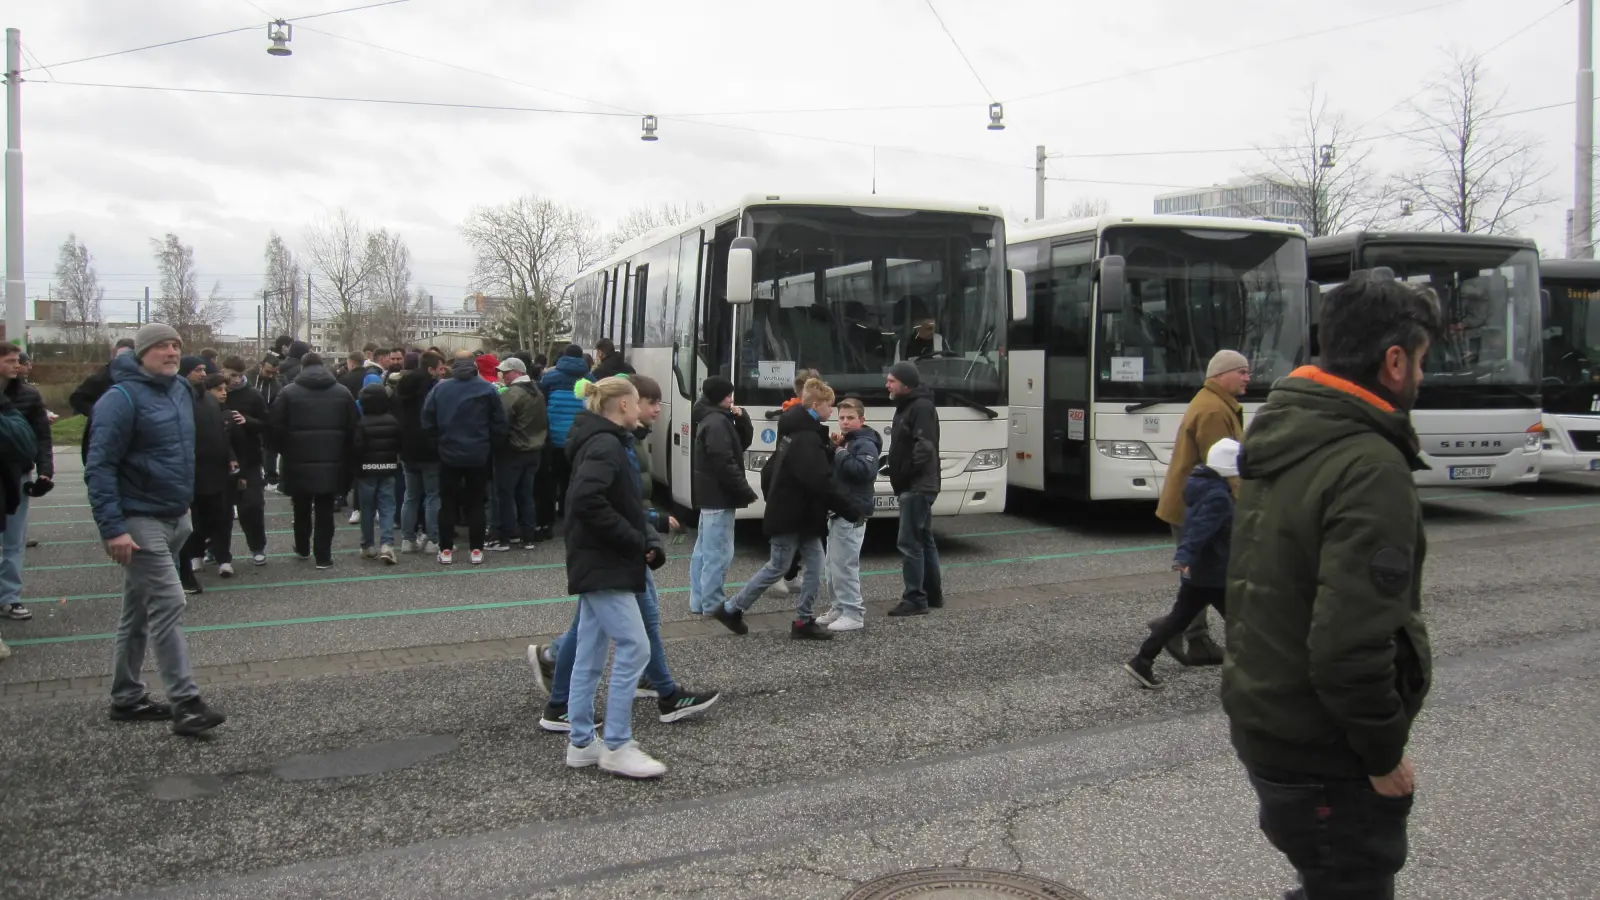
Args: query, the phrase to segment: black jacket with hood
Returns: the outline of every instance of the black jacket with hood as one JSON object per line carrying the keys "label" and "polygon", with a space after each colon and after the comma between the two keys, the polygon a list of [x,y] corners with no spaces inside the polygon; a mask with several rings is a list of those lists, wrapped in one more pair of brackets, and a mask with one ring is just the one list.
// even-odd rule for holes
{"label": "black jacket with hood", "polygon": [[362,413],[356,439],[357,477],[368,475],[392,475],[398,471],[402,439],[400,422],[391,412],[391,402],[385,387],[380,384],[371,384],[362,389],[359,401]]}
{"label": "black jacket with hood", "polygon": [[827,426],[815,418],[809,408],[796,404],[777,419],[777,449],[762,471],[762,485],[766,503],[763,519],[763,531],[768,536],[799,534],[802,538],[826,536],[830,510],[853,523],[864,517],[833,477],[832,454]]}
{"label": "black jacket with hood", "polygon": [[607,590],[623,590],[638,594],[646,589],[646,560],[649,549],[657,549],[650,568],[658,568],[666,562],[665,546],[659,532],[649,524],[650,518],[643,500],[633,434],[602,416],[585,411],[577,413],[564,448],[572,470],[565,500],[566,516],[565,538],[568,591],[575,594]]}
{"label": "black jacket with hood", "polygon": [[940,423],[931,390],[920,385],[907,394],[895,398],[896,409],[889,434],[889,473],[892,488],[896,494],[915,492],[933,494],[939,493],[942,483],[940,468]]}
{"label": "black jacket with hood", "polygon": [[281,453],[280,470],[285,490],[291,494],[343,494],[349,490],[352,463],[355,458],[355,437],[359,414],[354,399],[323,365],[303,368],[293,384],[288,385],[270,409],[270,429],[276,448]]}
{"label": "black jacket with hood", "polygon": [[231,473],[235,466],[232,431],[227,422],[222,405],[208,392],[195,386],[190,388],[194,396],[195,472],[194,494],[211,496],[228,492],[234,477]]}
{"label": "black jacket with hood", "polygon": [[38,388],[17,378],[9,380],[5,387],[5,394],[34,430],[36,449],[32,470],[37,472],[38,477],[53,479],[55,474],[53,458],[53,436],[46,406]]}
{"label": "black jacket with hood", "polygon": [[437,463],[439,459],[436,438],[422,428],[422,410],[428,395],[437,383],[435,378],[421,367],[404,373],[396,386],[394,410],[401,429],[401,444],[400,459],[407,464]]}
{"label": "black jacket with hood", "polygon": [[743,455],[753,441],[753,425],[747,415],[737,416],[702,397],[692,408],[691,416],[695,445],[692,475],[693,504],[700,509],[741,509],[753,504],[758,497],[746,479]]}
{"label": "black jacket with hood", "polygon": [[846,435],[843,444],[833,451],[833,469],[835,479],[854,504],[864,518],[873,515],[875,487],[879,472],[882,443],[882,437],[877,431],[869,426],[864,425],[856,431]]}
{"label": "black jacket with hood", "polygon": [[248,473],[258,473],[263,465],[263,443],[268,429],[269,403],[257,389],[246,384],[229,390],[225,406],[227,410],[239,413],[244,419],[243,425],[232,427],[234,452],[241,469]]}
{"label": "black jacket with hood", "polygon": [[296,340],[290,344],[287,356],[279,367],[279,378],[285,387],[294,383],[303,369],[303,357],[310,352],[310,346],[305,342]]}

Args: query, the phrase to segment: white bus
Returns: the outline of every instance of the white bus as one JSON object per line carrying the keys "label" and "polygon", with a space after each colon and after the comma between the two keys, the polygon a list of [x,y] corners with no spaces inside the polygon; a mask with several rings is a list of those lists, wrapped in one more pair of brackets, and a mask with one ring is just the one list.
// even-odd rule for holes
{"label": "white bus", "polygon": [[1310,277],[1325,294],[1360,269],[1387,268],[1401,281],[1431,287],[1439,297],[1445,332],[1432,346],[1424,362],[1424,377],[1411,418],[1421,443],[1422,457],[1430,468],[1414,473],[1417,484],[1427,486],[1464,486],[1506,485],[1536,481],[1540,473],[1542,434],[1540,385],[1542,341],[1538,250],[1533,241],[1513,237],[1416,232],[1353,232],[1312,239],[1308,247]]}
{"label": "white bus", "polygon": [[[800,369],[816,369],[841,397],[856,396],[865,402],[868,422],[885,436],[885,465],[893,408],[884,385],[887,370],[910,352],[940,411],[943,486],[933,511],[938,515],[1002,512],[1005,503],[1007,399],[1005,345],[1010,280],[1005,261],[1005,228],[998,206],[869,196],[796,196],[765,193],[683,225],[658,229],[623,246],[608,260],[579,276],[573,311],[573,340],[585,348],[608,336],[636,369],[662,383],[666,410],[646,446],[661,492],[685,508],[693,508],[691,411],[706,378],[718,374],[734,382],[736,401],[751,415],[756,437],[746,457],[746,476],[759,495],[759,472],[776,447],[775,421]],[[898,501],[883,474],[877,486],[877,514],[893,515]],[[915,325],[931,320],[935,338],[911,343]],[[759,502],[739,515],[759,518],[765,506]]]}
{"label": "white bus", "polygon": [[1548,298],[1543,311],[1544,340],[1542,397],[1544,434],[1541,473],[1600,470],[1600,260],[1543,260],[1540,264],[1541,285]]}
{"label": "white bus", "polygon": [[1162,215],[1108,216],[1087,220],[1046,222],[1011,231],[1010,262],[1027,275],[1026,311],[1012,323],[1010,353],[1012,486],[1042,491],[1048,496],[1087,500],[1157,500],[1185,409],[1203,383],[1209,358],[1220,349],[1236,349],[1252,361],[1253,379],[1244,401],[1247,417],[1263,402],[1271,382],[1307,361],[1305,238],[1298,227],[1255,220]]}

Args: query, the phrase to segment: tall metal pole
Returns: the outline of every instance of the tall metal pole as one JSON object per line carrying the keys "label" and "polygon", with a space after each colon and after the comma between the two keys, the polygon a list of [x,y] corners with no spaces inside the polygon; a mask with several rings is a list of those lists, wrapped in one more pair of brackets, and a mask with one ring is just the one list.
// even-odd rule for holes
{"label": "tall metal pole", "polygon": [[149,287],[144,287],[144,295],[141,312],[138,318],[139,324],[145,324],[150,322],[150,291]]}
{"label": "tall metal pole", "polygon": [[1045,173],[1046,149],[1044,145],[1037,145],[1036,154],[1035,216],[1036,220],[1042,220],[1045,216],[1045,195],[1046,177]]}
{"label": "tall metal pole", "polygon": [[311,344],[312,302],[312,276],[307,272],[306,281],[306,335],[305,339],[307,344]]}
{"label": "tall metal pole", "polygon": [[1593,0],[1578,0],[1578,54],[1574,208],[1570,254],[1571,258],[1593,259],[1595,254],[1594,225],[1594,106],[1593,37]]}
{"label": "tall metal pole", "polygon": [[21,146],[21,50],[19,29],[9,27],[6,31],[7,143],[5,161],[6,231],[6,336],[13,344],[26,347],[25,282],[24,278],[23,161]]}

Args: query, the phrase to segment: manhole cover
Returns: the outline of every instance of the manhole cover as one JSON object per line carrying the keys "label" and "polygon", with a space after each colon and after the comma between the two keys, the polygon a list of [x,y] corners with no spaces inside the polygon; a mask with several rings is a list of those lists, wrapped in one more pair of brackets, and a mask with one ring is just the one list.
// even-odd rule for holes
{"label": "manhole cover", "polygon": [[446,735],[421,735],[373,743],[321,754],[296,755],[274,766],[273,773],[284,780],[296,781],[354,777],[388,772],[415,765],[433,757],[455,751],[459,746],[458,738]]}
{"label": "manhole cover", "polygon": [[849,894],[844,900],[919,900],[923,898],[937,898],[941,900],[1072,900],[1091,900],[1086,895],[1053,881],[996,870],[956,867],[936,867],[917,869],[880,878],[862,885]]}

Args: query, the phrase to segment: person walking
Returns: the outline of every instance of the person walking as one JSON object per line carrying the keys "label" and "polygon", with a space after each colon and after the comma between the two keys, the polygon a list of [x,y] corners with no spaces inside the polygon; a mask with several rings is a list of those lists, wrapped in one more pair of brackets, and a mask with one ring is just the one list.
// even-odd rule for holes
{"label": "person walking", "polygon": [[[263,469],[269,414],[269,402],[259,389],[250,384],[245,372],[245,362],[241,357],[231,356],[223,360],[223,374],[226,378],[227,390],[224,408],[230,420],[234,454],[239,466],[239,478],[242,484],[235,497],[235,506],[240,527],[244,534],[253,566],[266,565],[265,488],[267,483]],[[276,398],[274,378],[266,381]]]}
{"label": "person walking", "polygon": [[458,355],[451,368],[451,376],[439,382],[425,399],[421,417],[422,429],[435,438],[441,464],[438,562],[446,566],[454,563],[455,529],[460,509],[466,509],[471,564],[482,565],[486,534],[486,495],[492,446],[505,438],[507,430],[505,410],[495,389],[482,379],[471,355]]}
{"label": "person walking", "polygon": [[[1179,540],[1185,513],[1185,486],[1190,474],[1207,456],[1211,447],[1218,441],[1226,438],[1237,442],[1243,439],[1243,411],[1238,399],[1243,395],[1250,381],[1250,362],[1239,352],[1225,349],[1217,352],[1208,363],[1206,381],[1187,407],[1181,421],[1157,507],[1157,517],[1169,524],[1175,543]],[[1224,653],[1210,637],[1204,605],[1181,635],[1173,637],[1166,645],[1171,656],[1185,666],[1221,665]]]}
{"label": "person walking", "polygon": [[[93,517],[108,556],[124,569],[123,605],[115,642],[109,716],[116,721],[170,721],[173,734],[194,736],[224,723],[227,716],[203,702],[193,678],[181,622],[186,600],[178,576],[178,550],[191,532],[188,509],[193,497],[195,448],[193,397],[187,384],[176,375],[183,345],[177,331],[164,323],[149,323],[138,329],[133,353],[119,356],[112,363],[113,387],[95,403],[86,478]],[[140,674],[147,645],[154,648],[168,703],[151,699]]]}
{"label": "person walking", "polygon": [[714,617],[737,635],[749,632],[742,616],[764,592],[782,579],[798,548],[804,564],[802,586],[795,596],[795,616],[790,633],[791,639],[830,640],[834,634],[815,621],[812,608],[819,591],[823,561],[822,537],[827,533],[829,511],[853,523],[864,520],[852,501],[833,480],[827,422],[833,411],[834,392],[824,382],[814,379],[803,389],[802,404],[786,411],[777,419],[777,450],[762,471],[763,491],[766,501],[762,527],[770,542],[770,558],[735,597],[711,611]]}
{"label": "person walking", "polygon": [[568,485],[568,458],[565,452],[566,435],[582,405],[573,392],[577,383],[587,378],[591,369],[584,359],[582,347],[570,343],[552,367],[541,376],[540,387],[546,397],[549,434],[536,487],[536,518],[539,523],[537,539],[541,541],[553,539],[553,523],[558,520],[557,502],[563,502]]}
{"label": "person walking", "polygon": [[734,403],[734,384],[724,377],[712,376],[703,383],[702,396],[690,411],[693,428],[692,490],[694,503],[699,509],[698,528],[690,566],[690,613],[707,615],[725,604],[724,582],[735,551],[734,525],[737,511],[754,503],[757,498],[745,474],[744,455],[753,441],[753,426],[748,415]]}
{"label": "person walking", "polygon": [[401,460],[405,482],[400,526],[403,552],[433,554],[438,552],[440,496],[438,451],[436,439],[422,428],[422,409],[428,396],[440,379],[448,375],[449,367],[441,356],[430,351],[421,356],[415,369],[404,374],[395,388],[395,407],[401,430]]}
{"label": "person walking", "polygon": [[8,507],[3,533],[0,537],[0,617],[18,620],[29,620],[33,615],[21,602],[21,595],[30,499],[45,496],[53,489],[54,466],[52,433],[48,413],[39,389],[23,381],[20,349],[14,344],[0,342],[0,396],[4,396],[9,406],[21,415],[33,431],[35,448],[32,462],[21,471],[19,502],[13,510]]}
{"label": "person walking", "polygon": [[1420,608],[1426,540],[1413,472],[1424,467],[1409,416],[1418,395],[1424,357],[1443,328],[1434,294],[1396,281],[1387,270],[1361,271],[1323,298],[1319,329],[1322,367],[1304,366],[1276,383],[1245,437],[1239,463],[1241,481],[1227,587],[1227,657],[1222,670],[1221,698],[1235,748],[1259,800],[1259,826],[1300,875],[1303,887],[1289,897],[1389,900],[1407,855],[1407,822],[1412,806],[1416,775],[1407,751],[1411,728],[1432,683],[1430,643]]}
{"label": "person walking", "polygon": [[[578,596],[578,619],[569,703],[570,731],[565,764],[573,769],[598,765],[604,771],[633,779],[661,777],[668,767],[644,752],[632,738],[631,723],[633,692],[650,659],[650,646],[637,597],[647,589],[646,567],[656,570],[666,563],[665,544],[649,522],[641,495],[632,430],[638,426],[639,404],[636,389],[623,378],[609,378],[584,385],[585,411],[576,414],[566,446],[572,472],[567,499],[568,518],[565,531],[568,591]],[[596,740],[594,714],[595,691],[606,663],[608,648],[613,649],[603,735]]]}
{"label": "person walking", "polygon": [[874,511],[874,487],[879,473],[882,438],[876,430],[866,425],[864,404],[859,399],[847,398],[838,404],[840,428],[833,450],[833,478],[840,490],[847,494],[862,519],[853,523],[836,514],[829,515],[828,537],[825,552],[831,598],[830,609],[816,620],[831,632],[854,631],[864,627],[864,603],[860,579],[860,557],[866,529],[866,520]]}
{"label": "person walking", "polygon": [[943,607],[942,578],[938,552],[932,529],[932,508],[942,485],[940,449],[940,422],[931,391],[921,385],[920,373],[913,362],[895,362],[886,378],[886,388],[896,406],[890,430],[888,466],[892,488],[898,498],[899,516],[898,549],[902,555],[904,588],[901,602],[888,612],[891,617],[927,615],[929,609]]}
{"label": "person walking", "polygon": [[[92,416],[93,406],[104,393],[111,389],[113,383],[110,362],[87,377],[72,393],[69,398],[69,404],[73,411],[86,418],[83,435],[87,436],[92,425]],[[121,338],[114,345],[112,360],[124,352],[132,352],[135,340],[128,338]],[[86,437],[80,444],[80,455],[83,462],[87,461],[88,442]]]}
{"label": "person walking", "polygon": [[333,514],[334,498],[350,491],[352,465],[355,458],[355,437],[359,416],[355,400],[326,368],[319,354],[306,354],[300,374],[285,388],[269,411],[270,433],[279,450],[283,482],[293,501],[294,551],[302,560],[314,556],[318,570],[332,567]]}
{"label": "person walking", "polygon": [[505,388],[500,396],[507,423],[506,439],[496,447],[493,468],[499,518],[495,524],[498,537],[489,543],[494,549],[509,550],[519,546],[530,550],[534,548],[538,523],[534,500],[535,486],[549,430],[545,395],[528,376],[525,363],[517,357],[509,357],[496,367]]}
{"label": "person walking", "polygon": [[[25,499],[25,475],[28,468],[34,466],[37,447],[34,429],[4,392],[0,390],[0,531],[6,530],[10,518]],[[0,661],[12,655],[10,648],[0,638]]]}
{"label": "person walking", "polygon": [[190,508],[192,532],[179,551],[180,579],[186,594],[198,594],[204,592],[196,574],[202,567],[202,561],[208,555],[217,561],[220,577],[231,578],[234,574],[229,546],[233,524],[233,507],[238,471],[230,426],[222,405],[225,398],[226,376],[207,375],[196,391],[192,389],[194,408],[195,471],[194,495]]}
{"label": "person walking", "polygon": [[399,470],[399,457],[401,441],[399,420],[390,412],[390,399],[383,383],[372,383],[363,388],[359,399],[361,415],[356,437],[356,489],[362,508],[371,512],[360,522],[362,555],[368,559],[378,558],[390,566],[397,562],[394,546],[395,496],[395,478]]}

